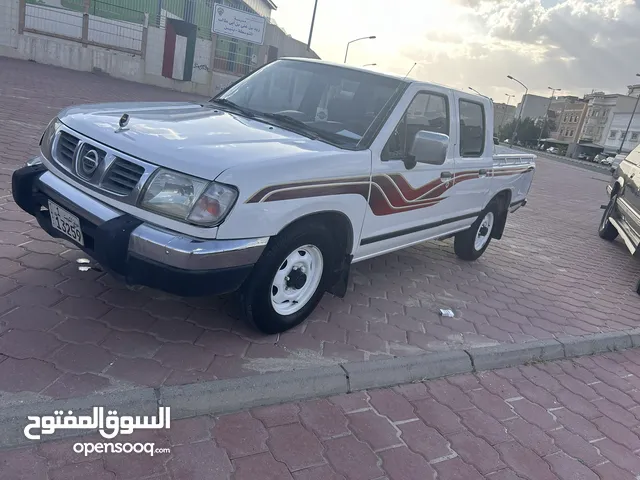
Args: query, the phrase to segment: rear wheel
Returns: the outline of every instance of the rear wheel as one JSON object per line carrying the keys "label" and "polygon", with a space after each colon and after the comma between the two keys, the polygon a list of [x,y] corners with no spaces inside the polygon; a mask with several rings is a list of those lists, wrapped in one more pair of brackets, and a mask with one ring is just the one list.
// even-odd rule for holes
{"label": "rear wheel", "polygon": [[295,226],[279,235],[272,240],[258,262],[241,294],[242,306],[247,317],[260,331],[268,334],[281,333],[303,322],[313,311],[321,299],[327,287],[327,281],[336,258],[330,234],[324,226],[307,223]]}
{"label": "rear wheel", "polygon": [[600,224],[598,233],[600,237],[606,240],[611,241],[615,240],[619,234],[616,228],[610,223],[610,218],[614,212],[617,199],[617,194],[613,194],[603,214]]}
{"label": "rear wheel", "polygon": [[473,224],[470,228],[456,235],[454,242],[454,250],[457,256],[462,259],[472,261],[476,260],[482,255],[489,245],[498,214],[496,203],[492,201]]}

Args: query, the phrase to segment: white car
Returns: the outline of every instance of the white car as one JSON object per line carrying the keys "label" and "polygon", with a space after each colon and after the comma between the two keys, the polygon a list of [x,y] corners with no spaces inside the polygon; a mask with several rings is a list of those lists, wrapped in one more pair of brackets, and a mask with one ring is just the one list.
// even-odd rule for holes
{"label": "white car", "polygon": [[262,332],[282,332],[302,322],[314,309],[326,291],[344,297],[351,264],[435,238],[454,236],[455,254],[471,261],[481,256],[493,238],[500,240],[509,214],[525,204],[535,171],[535,156],[507,150],[494,151],[492,101],[446,87],[314,60],[282,59],[262,67],[205,103],[124,103],[75,106],[63,110],[48,126],[41,139],[41,154],[13,174],[13,197],[21,208],[33,215],[49,234],[72,242],[105,269],[129,284],[145,285],[180,295],[206,295],[237,291],[246,314]]}

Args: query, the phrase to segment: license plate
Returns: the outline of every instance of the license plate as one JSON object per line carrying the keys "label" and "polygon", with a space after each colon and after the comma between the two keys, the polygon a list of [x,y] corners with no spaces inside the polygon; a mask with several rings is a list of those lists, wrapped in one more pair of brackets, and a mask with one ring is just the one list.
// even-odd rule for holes
{"label": "license plate", "polygon": [[56,204],[49,200],[49,208],[51,223],[55,229],[61,232],[80,245],[84,245],[84,241],[79,218]]}

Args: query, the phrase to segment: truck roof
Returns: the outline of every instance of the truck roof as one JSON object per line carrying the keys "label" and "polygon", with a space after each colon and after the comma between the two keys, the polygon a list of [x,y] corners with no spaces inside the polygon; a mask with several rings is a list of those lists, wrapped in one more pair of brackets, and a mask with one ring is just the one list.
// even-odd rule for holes
{"label": "truck roof", "polygon": [[341,63],[331,62],[323,60],[304,58],[306,57],[281,57],[280,60],[292,60],[329,65],[352,70],[395,79],[408,83],[414,83],[424,85],[433,85],[451,90],[455,90],[448,86],[439,84],[432,82],[426,82],[417,80],[411,77],[406,77],[394,74],[378,72],[362,67],[352,66]]}

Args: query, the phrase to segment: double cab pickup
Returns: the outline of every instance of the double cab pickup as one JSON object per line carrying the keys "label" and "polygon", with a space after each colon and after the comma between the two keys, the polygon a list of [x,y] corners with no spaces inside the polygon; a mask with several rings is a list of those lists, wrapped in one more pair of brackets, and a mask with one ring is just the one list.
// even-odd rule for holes
{"label": "double cab pickup", "polygon": [[237,292],[246,316],[264,333],[282,332],[302,322],[314,310],[325,292],[345,296],[351,264],[432,239],[453,237],[456,256],[471,261],[480,257],[493,239],[501,239],[509,213],[525,205],[535,170],[535,156],[496,147],[493,131],[493,104],[488,98],[429,83],[314,60],[282,58],[251,73],[206,102],[180,103],[120,103],[74,106],[61,111],[49,124],[40,141],[41,153],[12,175],[13,198],[22,209],[34,216],[49,235],[70,241],[106,270],[130,285],[143,285],[179,295],[210,295]]}

